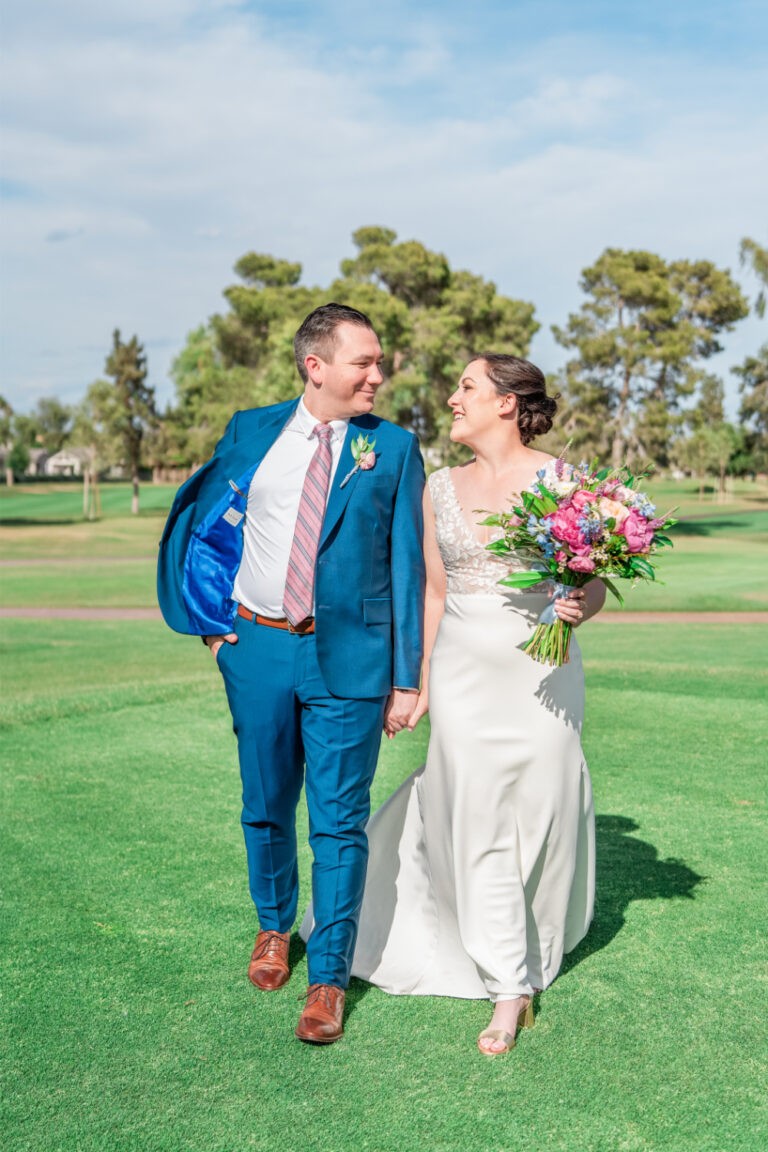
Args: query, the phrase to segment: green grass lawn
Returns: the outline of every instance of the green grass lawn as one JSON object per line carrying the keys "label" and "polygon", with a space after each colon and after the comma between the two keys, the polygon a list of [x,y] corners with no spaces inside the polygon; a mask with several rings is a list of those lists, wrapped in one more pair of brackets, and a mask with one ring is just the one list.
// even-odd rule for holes
{"label": "green grass lawn", "polygon": [[[489,1013],[483,1003],[397,998],[353,982],[345,1039],[328,1050],[309,1048],[291,1038],[307,976],[302,945],[294,940],[295,973],[287,989],[259,995],[244,977],[255,924],[247,896],[238,813],[235,745],[218,672],[202,646],[151,622],[74,622],[0,619],[0,733],[4,835],[0,844],[0,1139],[13,1152],[224,1152],[282,1147],[333,1152],[505,1152],[512,1149],[600,1152],[749,1152],[766,1147],[763,928],[765,881],[764,740],[768,715],[764,626],[616,624],[579,631],[589,680],[585,746],[592,769],[598,813],[598,904],[594,928],[542,1000],[537,1025],[506,1060],[484,1061],[473,1044]],[[174,489],[142,487],[142,516],[130,517],[128,485],[104,486],[102,521],[83,523],[76,485],[32,485],[0,494],[1,604],[13,606],[153,606],[154,554]],[[629,610],[739,610],[765,608],[767,493],[753,485],[737,486],[726,505],[698,501],[694,485],[658,483],[650,489],[662,509],[677,503],[685,517],[660,574],[666,585],[628,590]],[[378,804],[425,755],[427,726],[383,746],[373,799]],[[306,893],[310,857],[304,848],[300,868]]]}
{"label": "green grass lawn", "polygon": [[639,583],[634,587],[623,581],[617,583],[626,603],[623,610],[611,595],[607,603],[609,610],[650,611],[768,611],[768,510],[725,513],[711,510],[707,518],[683,520],[669,532],[675,547],[658,555],[658,583]]}
{"label": "green grass lawn", "polygon": [[[104,519],[91,523],[82,521],[79,489],[73,485],[52,484],[0,489],[0,559],[13,562],[0,568],[0,604],[9,607],[39,605],[50,607],[152,607],[155,601],[155,561],[157,546],[174,490],[171,486],[142,486],[142,515],[131,517],[129,485],[103,485]],[[727,505],[698,500],[694,482],[656,482],[647,486],[662,510],[677,504],[686,518],[672,532],[675,548],[659,557],[659,584],[631,586],[620,583],[625,599],[624,610],[609,597],[609,611],[751,611],[768,609],[768,490],[755,484],[737,483]]]}
{"label": "green grass lawn", "polygon": [[60,559],[70,561],[103,558],[153,557],[176,489],[169,485],[141,485],[139,516],[130,515],[131,490],[129,485],[118,483],[101,484],[103,517],[97,521],[83,521],[82,516],[82,494],[78,485],[57,483],[0,487],[0,559],[12,560]]}
{"label": "green grass lawn", "polygon": [[[589,693],[585,745],[593,776],[598,816],[598,904],[594,927],[541,1002],[536,1026],[508,1057],[490,1062],[473,1048],[489,1010],[480,1002],[391,997],[355,981],[344,1040],[325,1050],[302,1045],[291,1037],[307,975],[302,945],[294,940],[295,973],[286,989],[260,995],[244,976],[256,923],[247,896],[239,817],[235,744],[216,666],[199,643],[175,636],[158,624],[2,620],[2,771],[0,1051],[3,1147],[13,1152],[239,1152],[246,1149],[390,1152],[550,1152],[756,1152],[766,1146],[764,933],[765,733],[768,714],[763,627],[639,624],[582,630]],[[424,757],[426,727],[384,745],[374,790],[376,804]],[[306,890],[310,855],[303,848],[300,873]]]}

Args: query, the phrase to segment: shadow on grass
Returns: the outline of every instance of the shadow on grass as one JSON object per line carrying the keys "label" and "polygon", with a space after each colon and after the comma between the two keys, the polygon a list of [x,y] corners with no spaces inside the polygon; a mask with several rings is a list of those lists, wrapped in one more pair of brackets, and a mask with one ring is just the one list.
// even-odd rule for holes
{"label": "shadow on grass", "polygon": [[701,520],[693,518],[679,520],[671,530],[673,540],[677,536],[700,537],[709,536],[714,532],[741,528],[739,522],[732,519],[721,518],[717,519],[703,516]]}
{"label": "shadow on grass", "polygon": [[[660,858],[654,846],[631,835],[641,827],[634,819],[618,815],[599,815],[596,819],[597,891],[595,916],[587,936],[563,961],[560,977],[572,969],[583,960],[607,946],[624,927],[626,909],[634,900],[653,900],[679,898],[694,900],[694,890],[706,877],[699,875],[680,860],[673,858]],[[373,986],[363,980],[352,977],[346,997],[346,1016],[352,1014]],[[306,947],[297,932],[291,938],[289,959],[292,968],[305,957]]]}
{"label": "shadow on grass", "polygon": [[595,918],[587,935],[578,947],[565,958],[561,971],[561,976],[587,957],[607,946],[624,926],[626,909],[634,900],[651,900],[679,898],[694,899],[694,889],[706,878],[696,873],[680,860],[673,858],[660,859],[654,846],[631,835],[639,829],[639,824],[631,818],[615,815],[601,815],[596,818],[597,889]]}
{"label": "shadow on grass", "polygon": [[4,527],[27,526],[33,525],[40,526],[67,526],[85,522],[83,517],[74,517],[55,518],[47,519],[43,518],[23,517],[16,517],[0,518],[0,526]]}
{"label": "shadow on grass", "polygon": [[[345,1003],[345,1020],[346,1022],[373,986],[365,981],[352,977],[347,992]],[[298,932],[292,932],[289,948],[289,963],[292,972],[306,957],[306,945],[300,936]]]}

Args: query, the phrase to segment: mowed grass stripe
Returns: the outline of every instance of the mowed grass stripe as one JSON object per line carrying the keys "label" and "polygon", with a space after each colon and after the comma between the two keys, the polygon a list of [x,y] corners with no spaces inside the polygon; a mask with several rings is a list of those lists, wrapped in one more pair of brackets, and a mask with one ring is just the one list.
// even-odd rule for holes
{"label": "mowed grass stripe", "polygon": [[[757,629],[630,626],[581,631],[589,684],[585,745],[594,780],[598,815],[598,906],[594,928],[541,1002],[537,1025],[505,1060],[485,1060],[474,1051],[474,1036],[488,1021],[485,1003],[392,997],[354,982],[345,1040],[325,1051],[303,1046],[291,1037],[307,975],[302,946],[294,942],[296,970],[286,990],[259,996],[244,977],[255,921],[247,896],[239,813],[236,751],[218,672],[199,642],[172,636],[159,625],[4,621],[3,634],[15,676],[3,692],[30,702],[45,667],[51,699],[77,696],[72,669],[91,687],[126,696],[127,704],[13,727],[3,735],[3,809],[10,834],[0,844],[3,997],[0,1001],[0,1055],[5,1059],[5,1146],[18,1150],[166,1152],[299,1147],[331,1152],[439,1149],[456,1152],[522,1148],[717,1152],[762,1147],[766,1138],[761,935],[764,899],[760,846],[764,824],[763,779],[754,738],[767,721],[765,696],[739,700],[731,690],[736,676],[751,684],[763,664]],[[377,804],[424,758],[427,729],[384,743],[374,789]],[[310,863],[301,811],[301,888],[307,893]],[[189,688],[189,698],[163,699],[167,683]]]}

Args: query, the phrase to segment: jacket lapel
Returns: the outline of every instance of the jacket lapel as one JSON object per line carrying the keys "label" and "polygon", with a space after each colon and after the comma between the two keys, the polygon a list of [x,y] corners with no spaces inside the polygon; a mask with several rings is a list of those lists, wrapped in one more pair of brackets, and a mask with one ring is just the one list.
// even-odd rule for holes
{"label": "jacket lapel", "polygon": [[254,432],[237,441],[221,458],[221,470],[227,473],[226,479],[236,481],[250,470],[252,475],[293,415],[299,403],[299,397],[289,405],[282,407],[266,422]]}
{"label": "jacket lapel", "polygon": [[[220,475],[237,482],[247,473],[252,475],[293,415],[299,403],[299,397],[292,402],[280,408],[272,417],[254,432],[238,441],[220,457]],[[356,471],[342,488],[343,480],[355,466],[351,450],[352,441],[360,434],[370,434],[372,430],[364,419],[353,419],[349,422],[325,515],[320,541],[321,548],[340,519],[351,495],[360,478],[360,470]],[[378,436],[381,427],[380,423],[375,431]]]}

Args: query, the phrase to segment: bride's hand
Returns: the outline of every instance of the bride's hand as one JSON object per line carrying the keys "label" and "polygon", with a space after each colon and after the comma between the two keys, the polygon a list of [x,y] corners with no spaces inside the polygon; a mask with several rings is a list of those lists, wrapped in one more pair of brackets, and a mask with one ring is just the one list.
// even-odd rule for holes
{"label": "bride's hand", "polygon": [[555,599],[555,614],[566,623],[574,627],[578,626],[584,618],[585,600],[585,592],[583,588],[575,588],[569,592],[567,597]]}
{"label": "bride's hand", "polygon": [[428,693],[422,689],[419,694],[415,707],[408,722],[407,727],[409,731],[413,731],[419,721],[428,711]]}

